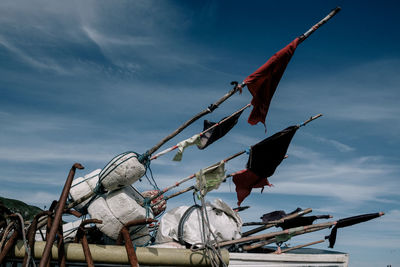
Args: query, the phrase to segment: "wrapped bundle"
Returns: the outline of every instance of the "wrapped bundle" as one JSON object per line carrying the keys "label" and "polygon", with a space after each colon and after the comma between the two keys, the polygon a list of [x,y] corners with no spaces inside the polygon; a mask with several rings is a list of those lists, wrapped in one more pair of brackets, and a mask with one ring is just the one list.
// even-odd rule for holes
{"label": "wrapped bundle", "polygon": [[104,167],[99,176],[100,176],[101,185],[104,187],[105,191],[113,191],[132,184],[141,178],[145,174],[146,170],[145,166],[137,160],[137,154],[132,152],[126,152],[119,155],[114,158]]}
{"label": "wrapped bundle", "polygon": [[[156,239],[156,243],[165,243],[173,241],[177,241],[182,244],[187,243],[191,245],[205,242],[202,239],[201,213],[200,209],[195,206],[190,207],[186,206],[180,206],[164,214],[161,220]],[[238,214],[231,209],[228,205],[218,198],[212,203],[206,203],[206,212],[207,212],[210,224],[210,230],[216,237],[218,242],[241,238],[241,231],[242,221]]]}
{"label": "wrapped bundle", "polygon": [[[116,240],[124,224],[125,224],[133,220],[145,219],[146,217],[153,218],[152,210],[150,210],[148,215],[146,209],[141,206],[138,201],[143,201],[143,197],[135,189],[130,186],[110,192],[104,197],[100,197],[93,201],[89,206],[88,211],[91,217],[104,221],[103,223],[97,225],[101,232],[113,239]],[[134,245],[144,245],[150,240],[149,231],[146,226],[134,226],[129,229]]]}
{"label": "wrapped bundle", "polygon": [[[93,192],[98,182],[99,178],[99,173],[101,172],[101,168],[96,170],[88,174],[83,177],[79,177],[73,180],[69,193],[72,199],[75,201],[83,197],[89,193]],[[81,209],[87,205],[90,200],[90,199],[87,200],[81,203],[76,206],[77,209]]]}

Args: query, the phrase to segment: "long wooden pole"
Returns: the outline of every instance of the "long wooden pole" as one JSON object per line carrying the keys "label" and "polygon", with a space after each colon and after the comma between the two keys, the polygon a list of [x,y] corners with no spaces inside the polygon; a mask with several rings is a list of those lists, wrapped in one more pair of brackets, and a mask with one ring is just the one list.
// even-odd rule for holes
{"label": "long wooden pole", "polygon": [[[253,250],[254,249],[265,246],[266,245],[278,242],[276,235],[275,237],[264,240],[260,242],[248,245],[245,245],[241,248],[245,251]],[[330,227],[330,226],[335,224],[337,222],[332,222],[331,224],[318,227],[308,228],[292,232],[291,235],[294,236],[300,235],[313,232],[322,230]]]}
{"label": "long wooden pole", "polygon": [[[166,201],[174,197],[178,196],[182,194],[190,191],[196,189],[196,186],[192,185],[182,190],[172,194],[168,196],[164,196],[163,199],[162,199],[157,202],[153,204],[151,204],[151,207],[155,206],[159,204],[164,201]],[[234,175],[235,173],[231,174],[226,175],[223,181],[224,181],[228,178]]]}
{"label": "long wooden pole", "polygon": [[[157,198],[166,192],[174,188],[179,186],[181,184],[192,179],[197,175],[195,174],[193,174],[181,180],[170,186],[165,188],[159,192],[160,193],[156,195],[149,199],[149,201],[151,201]],[[241,151],[223,160],[223,162],[227,162],[245,153],[247,151]],[[207,169],[213,167],[214,165],[219,163],[220,161],[206,168],[204,169]],[[186,190],[185,192],[187,192]],[[158,204],[157,202],[156,204]]]}
{"label": "long wooden pole", "polygon": [[[264,225],[248,231],[243,233],[242,236],[242,237],[246,237],[253,234],[257,233],[272,227],[276,225],[276,223],[270,223]],[[291,214],[283,218],[282,217],[283,221],[292,219],[296,217],[304,215],[312,212],[312,210],[311,208],[307,208],[307,209]]]}
{"label": "long wooden pole", "polygon": [[[220,121],[221,122],[216,123],[212,126],[200,133],[199,134],[200,137],[206,133],[224,122],[228,120],[234,116],[241,112],[245,109],[251,106],[251,104],[247,104],[247,105],[238,110],[229,116]],[[173,146],[168,148],[154,155],[149,159],[152,160],[156,159],[161,156],[178,148],[177,144]]]}
{"label": "long wooden pole", "polygon": [[337,7],[331,11],[328,15],[316,24],[313,26],[307,31],[298,38],[300,38],[300,42],[302,42],[306,39],[321,26],[324,24],[339,12],[342,9],[339,7]]}
{"label": "long wooden pole", "polygon": [[259,235],[253,236],[244,237],[239,239],[226,241],[217,244],[221,247],[235,244],[244,243],[257,240],[264,240],[272,238],[280,235],[289,234],[295,234],[302,231],[310,230],[315,229],[319,229],[322,227],[329,227],[336,224],[337,222],[336,221],[332,222],[318,224],[292,228],[281,231],[273,232]]}
{"label": "long wooden pole", "polygon": [[[304,244],[296,246],[281,250],[279,254],[282,253],[283,253],[297,249],[306,247],[317,244],[322,243],[326,240],[325,239],[321,239],[323,240],[320,240]],[[277,254],[279,253],[274,252]]]}
{"label": "long wooden pole", "polygon": [[235,93],[245,86],[244,84],[238,85],[237,81],[230,84],[235,84],[234,88],[230,90],[230,91],[217,101],[209,106],[208,108],[200,112],[190,119],[184,123],[173,132],[164,138],[158,143],[154,146],[148,150],[147,150],[145,154],[149,156],[150,156],[156,151],[164,144],[177,135],[187,127],[200,118],[207,114],[212,112],[214,110],[221,104]]}

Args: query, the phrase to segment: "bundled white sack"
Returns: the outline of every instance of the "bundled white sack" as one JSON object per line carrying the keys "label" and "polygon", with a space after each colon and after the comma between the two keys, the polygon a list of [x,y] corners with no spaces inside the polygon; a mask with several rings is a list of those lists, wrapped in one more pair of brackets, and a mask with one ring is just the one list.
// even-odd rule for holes
{"label": "bundled white sack", "polygon": [[102,223],[97,225],[100,231],[109,237],[115,240],[118,238],[119,233],[123,226],[121,222],[115,217],[107,205],[106,199],[102,196],[97,198],[91,202],[88,208],[88,212],[92,218],[98,219],[102,221]]}
{"label": "bundled white sack", "polygon": [[[192,211],[182,226],[181,231],[179,229],[181,218],[190,207],[186,206],[180,206],[164,214],[160,222],[160,225],[157,232],[156,243],[164,243],[174,241],[180,241],[180,239],[187,243],[191,244],[204,243],[202,239],[202,229],[200,208],[193,208]],[[242,221],[238,214],[232,210],[229,206],[220,199],[216,199],[213,203],[206,202],[206,209],[210,224],[210,230],[216,237],[216,241],[220,242],[223,241],[237,239],[241,237],[241,231]],[[181,238],[179,238],[179,234],[183,234]]]}
{"label": "bundled white sack", "polygon": [[126,152],[117,156],[110,161],[103,169],[100,174],[100,180],[102,185],[106,191],[112,191],[132,184],[141,178],[145,173],[146,169],[144,165],[139,162],[135,153],[131,152]]}
{"label": "bundled white sack", "polygon": [[[124,224],[128,223],[129,221],[149,218],[153,218],[153,214],[151,213],[151,209],[149,209],[149,214],[146,214],[146,209],[141,206],[138,202],[141,201],[143,202],[143,198],[137,190],[130,186],[111,192],[104,197],[100,197],[95,200],[89,205],[88,210],[91,217],[104,221],[102,224],[97,224],[97,226],[100,230],[102,232],[112,239],[116,240]],[[147,244],[150,240],[149,229],[144,225],[142,226],[134,226],[129,229],[133,243],[136,245],[142,245]]]}
{"label": "bundled white sack", "polygon": [[[83,197],[89,193],[93,192],[96,186],[99,179],[99,175],[102,169],[98,169],[88,174],[83,177],[79,177],[73,180],[69,194],[70,194],[71,198],[75,201]],[[81,203],[76,206],[77,209],[81,209],[91,200],[89,199]]]}

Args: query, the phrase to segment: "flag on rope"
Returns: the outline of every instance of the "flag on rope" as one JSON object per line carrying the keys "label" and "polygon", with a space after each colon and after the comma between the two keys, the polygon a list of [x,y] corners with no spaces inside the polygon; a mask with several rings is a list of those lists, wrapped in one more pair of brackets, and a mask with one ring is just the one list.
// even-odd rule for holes
{"label": "flag on rope", "polygon": [[203,196],[205,195],[212,190],[217,189],[222,182],[225,178],[225,163],[226,162],[222,161],[209,167],[204,169],[202,169],[194,176],[196,176],[197,184],[197,188]]}
{"label": "flag on rope", "polygon": [[261,188],[263,189],[265,185],[272,186],[269,182],[266,176],[261,178],[253,172],[250,170],[246,169],[238,172],[233,175],[233,181],[236,187],[237,197],[238,200],[237,205],[240,206],[240,205],[245,198],[250,194],[253,188]]}
{"label": "flag on rope", "polygon": [[337,233],[337,229],[349,226],[363,222],[368,221],[375,218],[379,217],[383,214],[381,213],[373,213],[369,214],[365,214],[346,218],[338,220],[337,223],[332,230],[330,235],[324,238],[329,238],[329,247],[332,248],[334,247],[336,240]]}
{"label": "flag on rope", "polygon": [[278,165],[281,163],[285,156],[290,143],[299,126],[291,126],[267,138],[262,141],[251,147],[250,152],[249,158],[247,164],[247,168],[253,172],[261,178],[264,177],[269,177],[273,175]]}
{"label": "flag on rope", "polygon": [[177,146],[178,151],[175,156],[174,155],[173,161],[181,161],[183,154],[184,149],[189,146],[194,145],[199,145],[200,143],[200,135],[198,134],[195,135],[185,140],[178,143]]}
{"label": "flag on rope", "polygon": [[216,124],[219,124],[203,134],[200,139],[200,145],[197,145],[199,149],[203,149],[224,136],[225,135],[237,124],[238,120],[241,115],[243,111],[243,110],[228,119],[224,121],[222,120],[226,119],[226,117],[221,120],[221,121],[217,123],[208,121],[209,120],[204,120],[204,124],[203,131],[204,131]]}
{"label": "flag on rope", "polygon": [[298,37],[284,48],[275,54],[263,65],[252,74],[247,77],[244,81],[253,97],[251,103],[254,107],[247,121],[252,125],[262,122],[265,126],[265,119],[268,112],[269,106],[274,93],[286,68],[286,67],[295,51],[300,39]]}

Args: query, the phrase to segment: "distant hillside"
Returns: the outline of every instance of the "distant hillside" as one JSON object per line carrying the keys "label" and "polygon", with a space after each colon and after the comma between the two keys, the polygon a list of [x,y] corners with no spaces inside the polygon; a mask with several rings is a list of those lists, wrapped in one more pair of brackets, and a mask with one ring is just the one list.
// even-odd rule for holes
{"label": "distant hillside", "polygon": [[10,211],[19,213],[23,216],[24,220],[32,220],[36,214],[37,214],[43,210],[35,206],[29,205],[21,201],[13,199],[11,199],[0,197],[0,202],[2,202],[4,206],[11,210]]}

